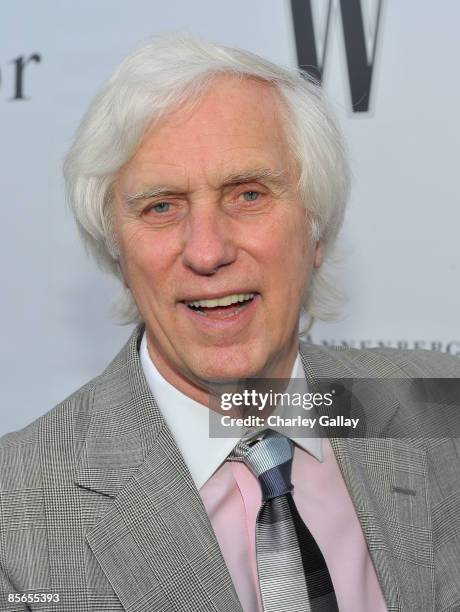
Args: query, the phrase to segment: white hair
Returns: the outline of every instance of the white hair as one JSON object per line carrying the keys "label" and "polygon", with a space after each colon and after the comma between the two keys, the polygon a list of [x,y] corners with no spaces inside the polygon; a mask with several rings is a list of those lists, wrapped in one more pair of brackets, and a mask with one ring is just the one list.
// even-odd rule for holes
{"label": "white hair", "polygon": [[[342,138],[333,118],[323,99],[320,87],[307,75],[300,71],[283,68],[247,51],[188,38],[159,37],[126,58],[92,102],[78,129],[75,140],[65,160],[64,171],[67,197],[86,247],[101,267],[122,280],[118,251],[111,223],[112,201],[112,185],[118,171],[135,153],[147,129],[186,102],[195,103],[218,75],[226,75],[254,78],[271,83],[284,103],[285,112],[282,118],[290,147],[300,169],[299,187],[305,205],[312,214],[312,241],[323,240],[325,252],[325,263],[314,271],[311,284],[303,305],[305,312],[312,317],[326,320],[334,317],[340,295],[328,269],[335,257],[334,248],[337,236],[342,224],[349,190],[349,173]],[[129,289],[125,289],[117,305],[119,322],[129,323],[140,322],[140,315]]]}

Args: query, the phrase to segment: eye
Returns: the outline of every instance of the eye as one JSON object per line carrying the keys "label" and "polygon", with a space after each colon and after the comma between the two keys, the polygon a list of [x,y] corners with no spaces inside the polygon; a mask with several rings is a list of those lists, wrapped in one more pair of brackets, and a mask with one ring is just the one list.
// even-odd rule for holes
{"label": "eye", "polygon": [[157,227],[168,226],[180,222],[188,212],[188,205],[186,201],[173,197],[169,200],[161,201],[147,203],[144,208],[140,213],[143,220],[147,223]]}
{"label": "eye", "polygon": [[151,207],[151,210],[153,210],[158,213],[164,213],[169,211],[171,206],[171,204],[167,202],[159,202]]}
{"label": "eye", "polygon": [[247,191],[243,193],[243,195],[244,199],[249,202],[256,201],[260,195],[260,193],[256,191]]}

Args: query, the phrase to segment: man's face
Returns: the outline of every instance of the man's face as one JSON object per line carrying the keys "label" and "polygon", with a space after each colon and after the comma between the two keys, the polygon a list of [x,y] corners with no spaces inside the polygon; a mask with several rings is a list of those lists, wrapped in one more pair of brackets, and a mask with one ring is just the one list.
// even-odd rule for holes
{"label": "man's face", "polygon": [[115,183],[114,228],[120,251],[120,262],[126,285],[130,288],[146,325],[150,355],[165,378],[190,395],[206,381],[241,378],[260,375],[288,376],[298,349],[298,320],[302,297],[310,281],[312,268],[321,264],[321,248],[310,241],[310,220],[297,191],[298,169],[287,144],[280,116],[281,103],[272,87],[256,80],[220,76],[195,108],[180,108],[149,131],[134,156],[119,172]]}

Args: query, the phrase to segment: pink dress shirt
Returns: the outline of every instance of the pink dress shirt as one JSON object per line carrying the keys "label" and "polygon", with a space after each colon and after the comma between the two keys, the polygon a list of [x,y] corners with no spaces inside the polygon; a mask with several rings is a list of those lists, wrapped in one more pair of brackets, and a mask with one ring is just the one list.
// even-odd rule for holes
{"label": "pink dress shirt", "polygon": [[[359,522],[329,441],[323,439],[323,462],[321,462],[296,445],[292,471],[293,495],[299,513],[315,538],[324,555],[334,585],[340,612],[388,612]],[[245,612],[263,612],[259,594],[255,542],[255,523],[261,500],[260,486],[257,479],[244,464],[236,462],[225,462],[205,484],[200,490],[201,495],[243,608]]]}

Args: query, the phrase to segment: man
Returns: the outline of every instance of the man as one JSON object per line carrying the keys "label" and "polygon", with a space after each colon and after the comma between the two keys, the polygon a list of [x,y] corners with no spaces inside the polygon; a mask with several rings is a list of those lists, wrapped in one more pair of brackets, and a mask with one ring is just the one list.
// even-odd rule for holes
{"label": "man", "polygon": [[[325,312],[330,286],[321,275],[323,261],[330,256],[343,218],[348,182],[340,137],[316,87],[303,78],[246,52],[193,41],[165,40],[144,47],[124,62],[91,106],[65,163],[68,194],[83,238],[99,262],[123,281],[126,295],[120,308],[125,320],[143,322],[107,370],[25,430],[4,437],[0,446],[0,545],[1,609],[181,611],[336,610],[355,612],[460,610],[460,487],[457,438],[401,440],[404,423],[414,417],[384,396],[370,402],[367,411],[378,414],[387,435],[382,439],[287,438],[278,432],[248,432],[244,440],[208,437],[209,389],[244,379],[304,379],[311,388],[323,377],[362,378],[459,377],[459,362],[446,356],[385,350],[347,351],[298,344],[298,326],[302,307],[313,317]],[[256,470],[247,457],[274,441],[293,477],[272,465],[287,490],[267,496],[265,474]],[[276,513],[285,501],[289,506],[286,522],[262,521],[265,510]],[[309,554],[322,570],[316,593],[310,587]]]}

